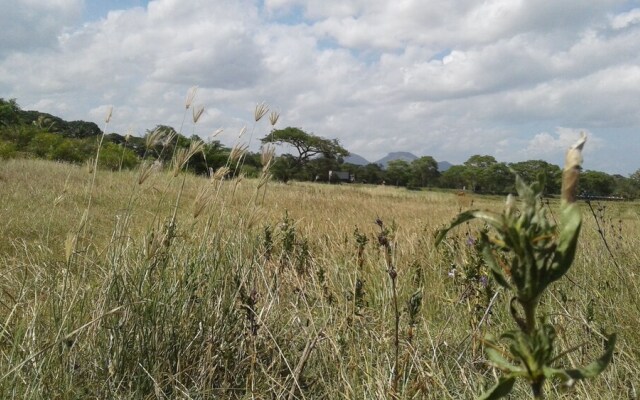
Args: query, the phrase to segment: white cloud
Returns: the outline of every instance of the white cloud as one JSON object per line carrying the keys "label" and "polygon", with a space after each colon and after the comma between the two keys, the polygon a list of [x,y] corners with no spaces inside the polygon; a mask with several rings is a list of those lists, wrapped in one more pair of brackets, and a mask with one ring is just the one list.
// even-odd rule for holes
{"label": "white cloud", "polygon": [[[459,163],[473,154],[490,154],[507,161],[544,156],[557,163],[568,138],[576,132],[554,127],[582,127],[591,132],[589,145],[599,145],[592,164],[616,172],[631,172],[639,167],[635,157],[612,156],[617,146],[640,155],[640,143],[627,140],[640,132],[640,24],[630,1],[615,0],[581,1],[521,0],[459,1],[441,0],[323,0],[207,1],[152,0],[146,7],[111,12],[101,20],[80,24],[77,19],[82,6],[81,0],[20,1],[10,14],[1,14],[0,21],[15,27],[13,36],[0,38],[0,96],[17,98],[21,106],[58,114],[66,119],[93,119],[99,124],[104,106],[115,105],[111,129],[125,131],[131,126],[138,135],[158,124],[181,125],[185,93],[192,84],[200,87],[196,102],[207,109],[197,129],[202,136],[224,126],[223,140],[233,144],[240,126],[250,125],[254,104],[263,100],[282,112],[280,126],[296,126],[326,137],[338,138],[349,149],[373,160],[391,151],[405,150]],[[28,31],[29,23],[42,27]]]}
{"label": "white cloud", "polygon": [[640,21],[640,8],[635,8],[631,10],[617,15],[611,18],[611,27],[616,30],[623,29],[629,26],[636,24]]}
{"label": "white cloud", "polygon": [[14,51],[32,51],[56,45],[56,38],[70,25],[76,22],[81,17],[83,0],[1,0],[0,5],[0,26],[2,26],[2,33],[0,37],[0,57]]}

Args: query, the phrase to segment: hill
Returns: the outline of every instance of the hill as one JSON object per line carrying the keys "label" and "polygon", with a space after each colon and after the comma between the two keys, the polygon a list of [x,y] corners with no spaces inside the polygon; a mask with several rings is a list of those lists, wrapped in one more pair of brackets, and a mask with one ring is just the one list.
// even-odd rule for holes
{"label": "hill", "polygon": [[366,159],[363,157],[359,155],[354,153],[350,153],[350,155],[344,158],[344,162],[346,163],[363,166],[369,164],[370,162]]}
{"label": "hill", "polygon": [[390,152],[384,157],[374,162],[379,165],[384,169],[386,169],[390,161],[399,160],[407,161],[409,163],[418,158],[417,156],[409,152]]}

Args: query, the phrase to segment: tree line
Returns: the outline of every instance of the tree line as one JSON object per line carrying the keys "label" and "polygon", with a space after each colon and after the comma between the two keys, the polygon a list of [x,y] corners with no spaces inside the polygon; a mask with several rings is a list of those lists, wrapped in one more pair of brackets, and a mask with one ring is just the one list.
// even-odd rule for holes
{"label": "tree line", "polygon": [[[444,188],[490,194],[513,193],[513,171],[530,182],[544,175],[546,194],[558,194],[560,190],[561,168],[542,160],[530,160],[513,163],[500,162],[490,155],[473,155],[461,165],[455,165],[444,171],[439,171],[437,161],[429,155],[410,161],[391,160],[385,168],[377,164],[359,165],[345,163],[344,158],[350,154],[337,140],[324,138],[295,127],[289,127],[282,129],[274,129],[261,140],[263,144],[274,144],[282,147],[282,152],[270,170],[274,178],[285,182],[291,180],[328,182],[330,171],[348,172],[355,182],[361,183],[390,185],[412,189],[429,188]],[[0,158],[23,157],[36,157],[75,163],[84,163],[94,158],[102,131],[95,123],[82,121],[65,121],[58,117],[40,112],[22,110],[14,99],[8,100],[0,98]],[[202,140],[197,136],[186,137],[170,126],[158,125],[140,137],[110,133],[105,135],[98,161],[102,168],[114,170],[135,168],[143,159],[155,159],[168,163],[177,148],[187,148],[193,140]],[[579,193],[589,196],[618,196],[633,200],[640,197],[640,169],[628,177],[587,170],[581,174]],[[190,160],[188,170],[197,174],[205,174],[226,164],[232,150],[216,140],[205,141],[203,150]],[[242,165],[231,166],[230,175],[257,176],[262,167],[260,153],[247,152]],[[159,130],[169,141],[148,146],[147,138]]]}

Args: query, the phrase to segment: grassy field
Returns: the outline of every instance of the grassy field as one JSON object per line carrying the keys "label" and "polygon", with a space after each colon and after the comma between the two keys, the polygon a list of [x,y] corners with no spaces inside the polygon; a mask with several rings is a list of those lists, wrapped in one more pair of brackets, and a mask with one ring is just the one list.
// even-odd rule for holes
{"label": "grassy field", "polygon": [[[473,242],[482,226],[474,223],[458,229],[439,248],[434,248],[434,232],[467,208],[502,210],[503,198],[369,186],[271,182],[258,189],[258,180],[221,180],[157,171],[141,183],[138,170],[118,173],[98,171],[95,177],[88,167],[33,160],[0,160],[0,398],[203,398],[370,399],[387,398],[464,399],[476,397],[494,383],[500,372],[486,362],[482,338],[514,327],[508,311],[509,298],[490,279]],[[596,379],[580,382],[568,391],[549,381],[545,390],[549,398],[602,399],[637,399],[640,388],[640,203],[599,203],[583,207],[584,224],[576,260],[567,277],[552,286],[541,307],[557,328],[559,348],[572,350],[557,361],[566,366],[587,364],[602,352],[604,334],[615,331],[619,336],[612,365]],[[395,307],[388,262],[397,270],[399,328],[396,346]],[[379,245],[377,219],[382,220],[391,246],[388,259]],[[517,383],[511,399],[530,398],[528,385]],[[396,350],[399,362],[397,382],[393,378]],[[558,204],[551,200],[548,210],[557,216]],[[610,255],[598,227],[611,250]]]}

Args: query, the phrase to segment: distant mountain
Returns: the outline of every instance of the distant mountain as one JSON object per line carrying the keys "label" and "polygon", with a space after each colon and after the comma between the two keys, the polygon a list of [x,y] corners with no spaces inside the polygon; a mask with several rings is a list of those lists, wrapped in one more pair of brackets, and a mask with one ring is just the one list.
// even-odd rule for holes
{"label": "distant mountain", "polygon": [[374,162],[375,163],[386,169],[390,161],[397,160],[402,160],[410,163],[414,160],[418,158],[417,156],[409,152],[391,152],[384,157]]}
{"label": "distant mountain", "polygon": [[454,165],[452,164],[447,161],[440,161],[442,162],[438,162],[438,170],[439,172],[443,172],[447,170]]}
{"label": "distant mountain", "polygon": [[[402,160],[410,163],[415,160],[419,158],[419,157],[409,152],[391,152],[384,157],[374,162],[374,163],[379,165],[383,168],[386,169],[390,161],[397,160]],[[370,163],[367,159],[355,153],[351,153],[349,156],[344,158],[344,162],[346,163],[363,166]],[[447,161],[438,162],[438,171],[443,172],[447,170],[454,165]]]}
{"label": "distant mountain", "polygon": [[344,162],[346,163],[363,166],[369,164],[370,162],[363,157],[357,154],[353,153],[350,154],[350,155],[344,158]]}

